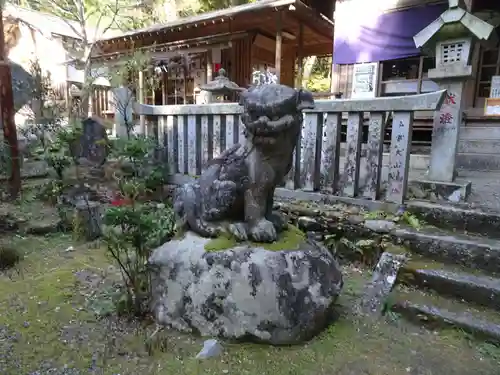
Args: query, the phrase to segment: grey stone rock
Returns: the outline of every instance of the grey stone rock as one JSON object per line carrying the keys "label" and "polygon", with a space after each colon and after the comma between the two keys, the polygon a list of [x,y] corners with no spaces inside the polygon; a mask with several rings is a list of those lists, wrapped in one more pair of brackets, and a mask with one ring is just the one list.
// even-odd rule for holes
{"label": "grey stone rock", "polygon": [[453,192],[453,193],[448,196],[448,201],[449,201],[453,203],[457,203],[461,201],[462,197],[460,189],[458,189]]}
{"label": "grey stone rock", "polygon": [[392,231],[396,226],[394,222],[386,220],[366,220],[363,225],[367,228],[375,232],[380,233],[388,233]]}
{"label": "grey stone rock", "polygon": [[90,241],[94,240],[98,238],[102,235],[102,208],[101,204],[97,202],[89,201],[82,200],[77,202],[75,206],[75,213],[78,224],[78,228],[73,228],[78,230],[83,237],[87,240]]}
{"label": "grey stone rock", "polygon": [[347,216],[347,221],[351,224],[358,225],[362,224],[365,220],[363,216],[357,215]]}
{"label": "grey stone rock", "polygon": [[109,149],[108,146],[108,137],[106,128],[104,124],[104,120],[96,116],[92,116],[82,121],[82,133],[79,139],[76,140],[71,146],[71,152],[73,157],[77,159],[84,159],[79,161],[81,163],[85,161],[91,165],[103,165],[107,158]]}
{"label": "grey stone rock", "polygon": [[211,339],[204,341],[203,349],[197,354],[196,358],[199,359],[205,359],[215,357],[220,355],[222,351],[222,347],[218,341],[213,339]]}
{"label": "grey stone rock", "polygon": [[424,191],[420,185],[415,183],[408,186],[408,196],[412,197],[416,199],[424,199],[428,198],[429,194],[428,192]]}
{"label": "grey stone rock", "polygon": [[209,240],[188,231],[184,238],[170,241],[155,250],[149,261],[152,285],[152,310],[158,323],[188,332],[194,331],[206,336],[240,339],[248,338],[277,345],[299,343],[311,338],[329,323],[333,306],[343,286],[342,274],[337,263],[330,253],[310,240],[305,241],[298,250],[268,251],[262,248],[243,244],[224,251],[206,253],[205,246]]}
{"label": "grey stone rock", "polygon": [[304,231],[308,232],[309,231],[321,231],[324,227],[313,218],[302,216],[303,217],[299,217],[297,222],[299,227],[300,228]]}
{"label": "grey stone rock", "polygon": [[59,231],[60,229],[60,225],[59,221],[54,220],[52,221],[45,221],[41,221],[31,222],[27,225],[26,229],[26,233],[28,234],[39,235],[45,235],[51,233],[55,233]]}

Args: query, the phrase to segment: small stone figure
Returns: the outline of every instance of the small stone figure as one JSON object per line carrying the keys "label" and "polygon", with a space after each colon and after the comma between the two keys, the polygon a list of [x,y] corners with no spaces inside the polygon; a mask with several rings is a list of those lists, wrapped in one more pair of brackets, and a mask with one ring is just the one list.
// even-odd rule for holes
{"label": "small stone figure", "polygon": [[291,169],[294,149],[298,141],[302,124],[302,110],[315,107],[311,92],[298,90],[279,84],[268,84],[250,88],[240,94],[240,104],[245,108],[241,119],[246,128],[243,142],[235,145],[208,163],[207,167],[196,182],[182,186],[177,190],[174,200],[174,209],[178,217],[180,226],[191,230],[204,237],[216,237],[225,230],[241,241],[250,240],[258,242],[275,242],[278,233],[286,228],[286,220],[277,212],[273,212],[273,199],[276,186],[281,183]]}

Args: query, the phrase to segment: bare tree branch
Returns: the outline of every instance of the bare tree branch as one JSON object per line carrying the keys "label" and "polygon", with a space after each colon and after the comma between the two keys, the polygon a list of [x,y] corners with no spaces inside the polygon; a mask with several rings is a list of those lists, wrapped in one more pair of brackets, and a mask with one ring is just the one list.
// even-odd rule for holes
{"label": "bare tree branch", "polygon": [[[94,43],[99,39],[103,37],[111,28],[116,22],[116,19],[120,11],[119,2],[119,0],[115,0],[114,9],[110,9],[108,10],[112,10],[112,18],[108,25],[107,26],[103,28],[102,32],[100,34],[100,38],[93,38],[96,39]],[[98,31],[102,20],[102,16],[104,15],[104,12],[102,12],[96,25],[96,31]]]}
{"label": "bare tree branch", "polygon": [[[64,22],[67,26],[68,25],[78,38],[84,40],[84,35],[82,35],[82,30],[77,30],[75,26],[73,24],[74,21],[69,20],[72,18],[76,18],[74,12],[69,8],[60,3],[60,1],[56,0],[47,0],[49,4],[56,8],[61,14],[66,16],[60,17]],[[78,22],[80,27],[82,23],[78,19]]]}

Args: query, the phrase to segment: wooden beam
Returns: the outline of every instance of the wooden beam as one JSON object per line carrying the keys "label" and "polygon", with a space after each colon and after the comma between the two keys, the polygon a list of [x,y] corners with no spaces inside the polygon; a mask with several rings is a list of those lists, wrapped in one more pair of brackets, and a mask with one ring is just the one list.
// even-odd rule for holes
{"label": "wooden beam", "polygon": [[330,43],[321,44],[309,45],[305,45],[303,49],[303,57],[314,56],[330,55],[332,52],[332,45],[333,41]]}
{"label": "wooden beam", "polygon": [[297,82],[297,88],[301,88],[302,87],[303,75],[303,57],[304,59],[303,52],[303,24],[301,21],[299,25],[298,46],[298,50],[297,57],[298,61]]}
{"label": "wooden beam", "polygon": [[313,13],[314,12],[311,8],[299,1],[296,3],[297,9],[290,13],[300,22],[306,23],[306,26],[316,34],[327,37],[332,37],[333,35],[329,32],[332,31],[333,21],[329,20],[324,15]]}
{"label": "wooden beam", "polygon": [[[335,49],[334,45],[335,31],[335,26],[333,23],[332,28],[332,37],[331,44],[332,52],[331,56],[332,56],[330,68],[331,75],[330,84],[330,89],[329,91],[333,93],[335,91],[334,88],[334,78],[335,80],[334,74],[334,70],[333,65]],[[332,16],[335,12],[336,6],[336,1],[334,1],[333,4],[333,11]]]}
{"label": "wooden beam", "polygon": [[281,79],[281,69],[282,47],[282,12],[278,10],[277,15],[276,24],[277,28],[276,37],[275,63],[275,72],[278,79],[278,83]]}
{"label": "wooden beam", "polygon": [[[206,54],[206,65],[205,70],[206,68],[206,83],[212,82],[213,78],[213,71],[212,54],[212,50],[208,50]],[[209,92],[203,92],[204,97],[207,103],[211,103],[212,101],[212,94]]]}
{"label": "wooden beam", "polygon": [[162,89],[162,105],[166,105],[168,102],[168,95],[167,84],[168,78],[167,73],[162,70],[162,77],[161,75],[162,83],[161,87]]}

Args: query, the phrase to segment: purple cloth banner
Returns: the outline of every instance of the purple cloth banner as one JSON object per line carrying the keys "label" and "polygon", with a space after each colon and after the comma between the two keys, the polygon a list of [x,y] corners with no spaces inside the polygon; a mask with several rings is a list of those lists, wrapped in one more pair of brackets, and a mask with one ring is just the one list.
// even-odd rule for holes
{"label": "purple cloth banner", "polygon": [[438,4],[418,7],[387,13],[365,10],[365,16],[358,17],[359,11],[348,7],[340,8],[335,18],[336,22],[333,64],[350,64],[368,62],[373,62],[403,58],[420,54],[413,41],[413,36],[423,29],[436,19],[448,8],[448,4]]}

